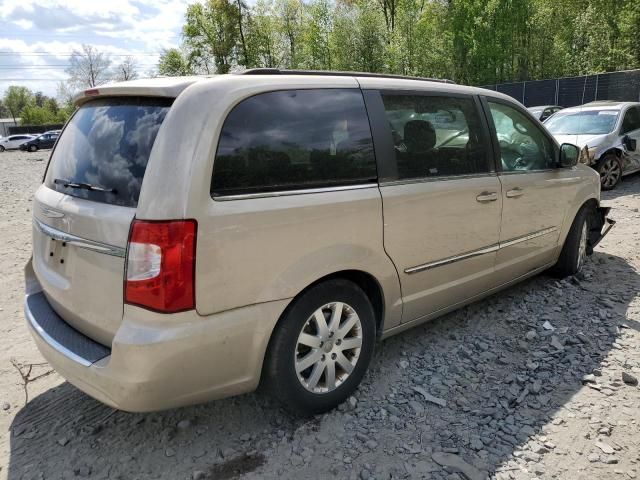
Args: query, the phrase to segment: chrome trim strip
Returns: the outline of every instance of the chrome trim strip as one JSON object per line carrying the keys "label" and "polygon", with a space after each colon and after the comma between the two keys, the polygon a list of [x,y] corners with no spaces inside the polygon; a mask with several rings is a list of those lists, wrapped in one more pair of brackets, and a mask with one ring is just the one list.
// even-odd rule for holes
{"label": "chrome trim strip", "polygon": [[368,183],[366,184],[341,186],[305,189],[279,191],[271,192],[266,192],[247,194],[212,196],[214,201],[226,201],[263,198],[288,196],[308,194],[355,190],[378,187],[378,183]]}
{"label": "chrome trim strip", "polygon": [[46,343],[52,347],[59,353],[77,363],[87,368],[93,364],[87,360],[71,351],[54,339],[37,323],[28,306],[27,303],[28,296],[25,296],[24,305],[24,310],[25,316],[31,326]]}
{"label": "chrome trim strip", "polygon": [[552,172],[560,170],[559,168],[544,168],[546,169],[526,170],[501,170],[498,175],[505,176],[527,174],[541,173]]}
{"label": "chrome trim strip", "polygon": [[558,230],[556,227],[551,227],[542,230],[531,233],[521,237],[517,237],[504,242],[500,242],[500,249],[505,248],[511,246],[533,239],[549,234]]}
{"label": "chrome trim strip", "polygon": [[61,241],[81,248],[105,254],[122,258],[125,258],[127,249],[95,241],[86,239],[70,234],[61,231],[49,226],[34,218],[33,223],[36,228],[45,235],[55,240]]}
{"label": "chrome trim strip", "polygon": [[486,254],[495,252],[501,249],[508,247],[533,239],[549,234],[558,230],[557,227],[551,227],[539,231],[533,232],[524,236],[518,237],[512,239],[458,255],[428,263],[408,268],[403,271],[407,274],[411,274],[438,267],[454,263],[463,260]]}
{"label": "chrome trim strip", "polygon": [[484,173],[461,175],[439,176],[405,179],[381,181],[380,183],[380,187],[405,185],[436,182],[441,181],[449,181],[470,179],[483,178],[495,178],[498,174],[495,172],[484,172]]}
{"label": "chrome trim strip", "polygon": [[462,260],[471,258],[489,253],[496,252],[499,248],[499,244],[495,244],[483,248],[462,254],[450,257],[440,260],[417,266],[406,269],[404,273],[411,274],[438,267],[453,263]]}

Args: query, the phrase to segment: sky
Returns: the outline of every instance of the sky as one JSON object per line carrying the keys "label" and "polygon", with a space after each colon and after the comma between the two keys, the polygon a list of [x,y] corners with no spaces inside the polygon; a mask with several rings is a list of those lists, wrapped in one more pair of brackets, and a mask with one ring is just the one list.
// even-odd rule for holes
{"label": "sky", "polygon": [[155,68],[161,49],[178,46],[187,4],[194,0],[0,0],[0,97],[9,85],[22,85],[50,96],[56,96],[58,82],[66,78],[65,68],[74,49],[78,50],[83,43],[90,44],[110,55],[114,65],[131,54],[138,64],[141,75]]}

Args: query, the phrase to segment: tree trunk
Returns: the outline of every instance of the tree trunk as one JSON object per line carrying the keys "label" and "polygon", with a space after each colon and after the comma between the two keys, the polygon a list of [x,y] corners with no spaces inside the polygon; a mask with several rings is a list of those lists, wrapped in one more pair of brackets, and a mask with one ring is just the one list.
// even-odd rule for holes
{"label": "tree trunk", "polygon": [[249,67],[249,61],[246,43],[243,30],[242,21],[243,17],[242,10],[241,0],[237,0],[238,10],[238,21],[239,31],[243,53],[245,67]]}

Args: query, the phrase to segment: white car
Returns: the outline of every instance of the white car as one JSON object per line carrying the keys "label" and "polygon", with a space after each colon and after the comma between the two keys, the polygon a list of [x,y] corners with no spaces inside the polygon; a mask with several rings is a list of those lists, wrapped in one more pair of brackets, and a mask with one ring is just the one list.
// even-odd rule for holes
{"label": "white car", "polygon": [[25,142],[31,140],[35,136],[24,134],[20,134],[16,135],[12,135],[5,138],[0,139],[0,152],[4,152],[6,150],[10,150],[19,149],[20,145]]}
{"label": "white car", "polygon": [[580,162],[591,166],[600,173],[602,190],[612,190],[625,175],[640,171],[640,151],[637,144],[640,140],[640,103],[632,102],[596,101],[577,107],[567,108],[557,113],[544,124],[559,143],[568,143],[576,145],[581,149]]}

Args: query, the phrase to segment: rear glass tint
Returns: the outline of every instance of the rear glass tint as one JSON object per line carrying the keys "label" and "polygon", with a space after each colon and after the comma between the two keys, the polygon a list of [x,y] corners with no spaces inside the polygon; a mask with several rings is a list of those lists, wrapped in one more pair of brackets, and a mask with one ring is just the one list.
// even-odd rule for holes
{"label": "rear glass tint", "polygon": [[376,181],[376,167],[370,128],[362,94],[359,89],[315,89],[270,92],[253,96],[238,104],[226,118],[221,134],[215,159],[211,191],[214,197],[218,196],[316,188],[360,184]]}
{"label": "rear glass tint", "polygon": [[46,186],[62,193],[99,202],[131,207],[137,206],[140,190],[150,153],[158,131],[172,103],[173,99],[142,97],[100,98],[83,104],[74,115],[62,134],[52,155],[45,180]]}

